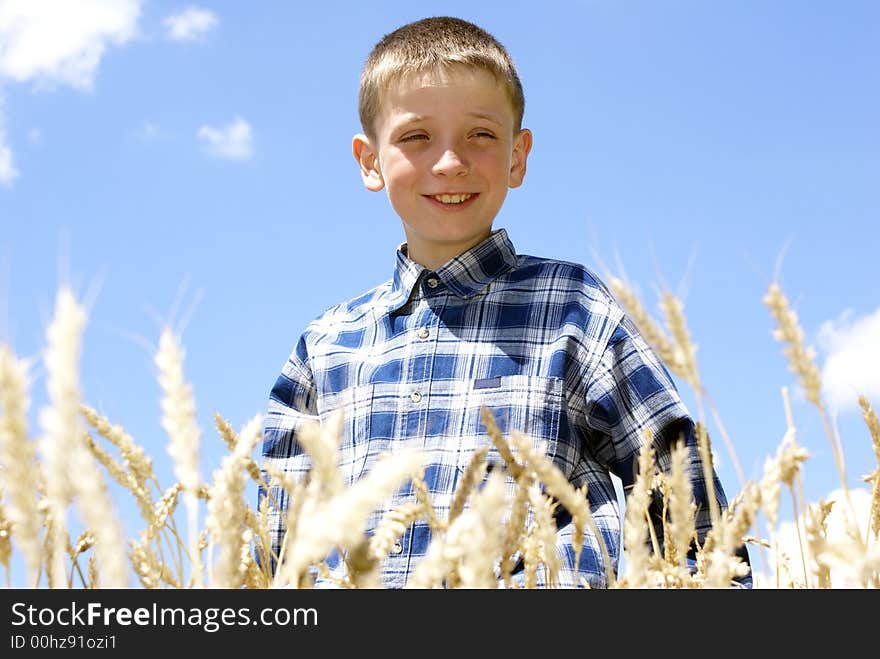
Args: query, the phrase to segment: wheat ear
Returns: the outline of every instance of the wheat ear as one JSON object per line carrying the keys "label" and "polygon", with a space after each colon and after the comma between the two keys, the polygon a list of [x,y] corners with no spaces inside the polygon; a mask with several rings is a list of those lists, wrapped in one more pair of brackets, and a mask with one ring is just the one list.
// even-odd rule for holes
{"label": "wheat ear", "polygon": [[875,542],[880,536],[880,420],[866,397],[862,395],[858,400],[863,413],[863,417],[869,429],[878,466],[868,475],[864,477],[865,481],[871,483],[872,489],[872,496],[870,510],[870,523],[869,528],[873,531]]}
{"label": "wheat ear", "polygon": [[102,564],[105,584],[110,587],[126,587],[128,580],[122,525],[113,512],[114,507],[97,466],[82,441],[83,433],[79,421],[80,394],[78,380],[78,362],[81,349],[81,337],[86,321],[85,311],[76,301],[71,291],[64,286],[58,293],[55,316],[47,331],[47,345],[44,356],[50,405],[41,412],[41,422],[45,435],[43,445],[47,466],[47,492],[57,526],[49,568],[56,583],[63,572],[63,549],[66,545],[66,508],[73,495],[77,494],[77,506],[87,527],[92,529],[96,537],[96,552]]}
{"label": "wheat ear", "polygon": [[594,523],[586,491],[577,489],[570,483],[556,465],[546,456],[545,449],[537,450],[532,447],[531,439],[514,429],[511,433],[511,439],[522,460],[533,473],[536,479],[544,485],[548,493],[557,499],[571,514],[574,527],[572,534],[572,544],[575,554],[575,566],[579,565],[579,560],[583,545],[585,529],[590,529],[602,556],[609,588],[614,582],[614,576],[609,555],[602,535]]}
{"label": "wheat ear", "polygon": [[309,566],[321,561],[333,547],[354,548],[362,540],[368,515],[374,510],[406,481],[414,476],[422,466],[424,456],[411,451],[403,451],[395,453],[383,455],[364,477],[329,500],[322,501],[310,496],[302,505],[295,535],[289,541],[284,559],[291,574],[300,575]]}
{"label": "wheat ear", "polygon": [[529,490],[533,480],[532,475],[524,471],[517,480],[511,505],[511,513],[506,523],[502,549],[502,557],[500,566],[501,576],[505,586],[509,588],[511,584],[512,570],[515,564],[514,559],[520,548],[520,544],[527,531],[526,526],[529,510]]}
{"label": "wheat ear", "polygon": [[199,465],[199,451],[200,431],[197,424],[195,404],[191,386],[185,381],[183,367],[184,351],[178,339],[168,326],[162,329],[158,350],[155,355],[155,363],[158,369],[158,378],[163,394],[161,401],[162,425],[169,438],[167,449],[172,459],[176,478],[182,484],[188,522],[188,542],[192,581],[195,587],[201,587],[203,582],[200,552],[198,548],[198,491],[200,486]]}
{"label": "wheat ear", "polygon": [[90,406],[84,404],[80,406],[80,413],[92,427],[103,437],[118,447],[125,467],[130,473],[143,497],[152,505],[148,482],[158,482],[152,466],[152,460],[146,453],[143,447],[138,445],[122,426],[113,424],[105,417],[99,414]]}
{"label": "wheat ear", "polygon": [[804,333],[799,323],[797,313],[789,307],[788,301],[777,282],[772,282],[763,300],[777,323],[777,329],[772,333],[775,339],[785,344],[783,352],[789,359],[789,369],[796,374],[808,400],[817,407],[825,430],[830,442],[842,488],[851,512],[855,512],[849,493],[844,463],[842,448],[829,422],[827,413],[821,397],[821,379],[819,370],[815,362],[816,356],[815,349],[804,344]]}
{"label": "wheat ear", "polygon": [[36,445],[29,439],[27,427],[27,412],[30,404],[28,392],[28,363],[15,358],[10,348],[0,344],[0,464],[5,469],[4,486],[8,494],[7,513],[15,543],[25,558],[29,584],[36,586],[41,566],[40,515],[33,480],[35,467]]}
{"label": "wheat ear", "polygon": [[76,302],[69,288],[63,287],[57,293],[54,316],[46,332],[47,343],[44,353],[48,399],[48,405],[41,410],[39,417],[43,435],[40,447],[45,470],[46,500],[52,523],[47,532],[51,534],[47,547],[47,579],[57,589],[65,583],[64,550],[67,544],[67,509],[74,495],[69,459],[77,451],[80,435],[77,411],[80,397],[77,375],[82,333],[86,322],[86,313]]}
{"label": "wheat ear", "polygon": [[502,433],[490,409],[484,405],[480,411],[482,419],[491,440],[496,447],[505,462],[510,473],[513,478],[517,479],[522,471],[522,467],[516,460],[513,455],[507,442],[504,438]]}
{"label": "wheat ear", "polygon": [[681,356],[674,348],[673,344],[660,327],[645,309],[636,293],[621,280],[615,277],[608,277],[609,284],[615,296],[633,321],[643,337],[655,350],[671,371],[686,379],[687,371],[681,360]]}
{"label": "wheat ear", "polygon": [[651,555],[647,544],[648,534],[646,522],[651,501],[651,486],[654,480],[654,451],[652,445],[652,437],[648,436],[643,439],[638,458],[639,471],[626,501],[624,520],[624,547],[626,555],[626,586],[630,588],[647,588],[649,575],[651,571]]}
{"label": "wheat ear", "polygon": [[248,507],[245,501],[246,473],[247,462],[262,435],[262,415],[256,415],[241,430],[231,452],[225,456],[220,466],[215,472],[207,505],[206,526],[219,553],[217,561],[213,566],[211,585],[222,588],[236,588],[241,586],[244,574],[240,568],[245,539],[243,535]]}
{"label": "wheat ear", "polygon": [[386,558],[395,542],[403,535],[410,524],[425,514],[422,502],[406,502],[386,513],[378,525],[369,542],[369,553],[376,560],[382,560]]}
{"label": "wheat ear", "polygon": [[482,480],[486,472],[486,456],[489,450],[489,446],[481,446],[474,450],[464,473],[455,490],[447,519],[447,524],[452,523],[465,508],[466,501],[474,489]]}
{"label": "wheat ear", "polygon": [[693,500],[692,488],[688,476],[688,450],[684,443],[677,443],[672,450],[670,471],[668,479],[669,487],[668,507],[670,520],[668,526],[669,531],[666,537],[665,548],[669,550],[671,562],[677,565],[682,575],[687,572],[687,557],[695,531],[695,518],[696,506]]}
{"label": "wheat ear", "polygon": [[491,472],[484,487],[474,494],[471,506],[456,518],[443,535],[435,536],[431,542],[426,553],[417,564],[405,588],[412,589],[438,588],[443,586],[444,579],[449,579],[455,584],[471,588],[494,588],[498,586],[494,574],[494,561],[501,549],[500,519],[503,513],[504,495],[504,477],[498,472]]}

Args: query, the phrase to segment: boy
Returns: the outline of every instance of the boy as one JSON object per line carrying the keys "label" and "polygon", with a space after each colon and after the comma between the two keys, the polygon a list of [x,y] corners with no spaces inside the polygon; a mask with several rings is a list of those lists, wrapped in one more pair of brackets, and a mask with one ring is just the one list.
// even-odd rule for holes
{"label": "boy", "polygon": [[[383,37],[368,57],[361,76],[359,107],[363,133],[353,137],[353,153],[366,189],[385,192],[403,224],[406,241],[398,247],[392,279],[354,299],[330,308],[306,328],[271,392],[263,446],[264,459],[299,479],[309,470],[309,458],[294,438],[304,419],[326,419],[338,409],[345,413],[340,466],[350,484],[369,471],[381,453],[405,446],[418,448],[428,456],[424,476],[437,515],[447,514],[453,493],[476,447],[492,445],[479,410],[490,408],[504,434],[514,429],[545,445],[547,453],[576,488],[586,483],[592,511],[616,570],[620,554],[619,510],[611,473],[621,477],[625,489],[633,484],[643,430],[654,434],[658,465],[667,462],[671,444],[684,434],[693,450],[691,476],[698,512],[697,522],[701,541],[709,527],[706,489],[693,438],[693,425],[667,372],[602,283],[581,265],[516,254],[505,230],[491,228],[509,190],[522,184],[532,141],[532,132],[521,127],[524,99],[520,80],[505,48],[481,28],[456,18],[436,17],[410,23]],[[401,588],[431,542],[426,521],[412,523],[383,565],[383,586]],[[562,562],[560,587],[574,587],[573,524],[563,509],[557,511],[557,550]],[[598,541],[587,535],[577,572],[593,589],[608,586]],[[287,497],[275,489],[279,509],[271,511],[273,552],[280,550]],[[343,564],[335,554],[328,561],[332,576],[342,575]],[[413,497],[411,488],[396,495],[386,511]],[[717,478],[714,489],[722,511],[728,505]],[[499,454],[492,448],[489,467],[504,467]],[[370,532],[386,510],[378,510],[369,520]],[[316,587],[332,584],[319,576]]]}

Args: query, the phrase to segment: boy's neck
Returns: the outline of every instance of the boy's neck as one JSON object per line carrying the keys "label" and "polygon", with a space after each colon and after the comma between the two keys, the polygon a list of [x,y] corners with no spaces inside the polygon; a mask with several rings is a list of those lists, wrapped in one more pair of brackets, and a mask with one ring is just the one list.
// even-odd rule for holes
{"label": "boy's neck", "polygon": [[491,232],[483,236],[463,243],[425,244],[417,240],[407,239],[407,257],[429,270],[435,270],[483,241],[490,236]]}

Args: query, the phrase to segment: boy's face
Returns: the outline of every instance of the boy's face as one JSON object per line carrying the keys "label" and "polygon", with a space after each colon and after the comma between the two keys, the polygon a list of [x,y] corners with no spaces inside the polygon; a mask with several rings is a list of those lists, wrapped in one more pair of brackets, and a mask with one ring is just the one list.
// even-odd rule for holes
{"label": "boy's face", "polygon": [[457,66],[446,71],[429,72],[399,80],[383,93],[380,112],[374,125],[375,141],[358,134],[353,141],[353,152],[360,166],[364,184],[371,191],[386,189],[392,206],[403,222],[410,259],[434,269],[489,236],[493,222],[503,203],[508,190],[523,183],[532,134],[525,128],[514,135],[514,111],[505,89],[488,71]]}

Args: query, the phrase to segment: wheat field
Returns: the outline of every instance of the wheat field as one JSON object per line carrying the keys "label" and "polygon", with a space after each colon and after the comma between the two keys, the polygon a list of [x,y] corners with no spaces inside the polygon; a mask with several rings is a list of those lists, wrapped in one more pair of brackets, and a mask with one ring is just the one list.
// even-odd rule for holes
{"label": "wheat field", "polygon": [[[279,556],[268,556],[268,499],[258,511],[249,502],[248,489],[264,483],[253,455],[261,439],[262,417],[258,415],[237,430],[218,413],[214,425],[227,450],[220,465],[206,481],[199,477],[199,436],[192,385],[185,379],[183,346],[171,328],[163,328],[154,360],[162,393],[161,410],[175,482],[160,483],[152,459],[117,420],[103,417],[82,398],[78,381],[79,352],[87,313],[69,289],[59,289],[43,352],[47,399],[36,429],[28,428],[31,365],[0,343],[0,558],[9,588],[12,557],[23,563],[26,588],[309,588],[315,572],[327,574],[326,557],[335,549],[346,559],[347,573],[337,584],[344,588],[379,588],[381,563],[408,525],[419,518],[431,524],[433,541],[411,576],[410,587],[511,588],[512,557],[523,556],[526,588],[554,587],[560,560],[555,551],[554,505],[563,505],[572,516],[578,538],[594,524],[583,491],[575,489],[545,455],[516,430],[503,437],[487,410],[482,416],[515,484],[511,491],[500,469],[486,475],[486,449],[476,452],[446,516],[437,515],[421,477],[421,456],[414,452],[389,455],[356,484],[347,487],[336,465],[342,418],[336,416],[323,426],[307,425],[298,436],[314,464],[306,482],[291,482],[282,472],[267,475],[290,494],[286,536]],[[694,537],[694,510],[683,451],[674,453],[668,473],[657,470],[648,441],[639,458],[639,474],[625,509],[623,569],[616,575],[605,557],[609,588],[728,588],[746,568],[735,551],[747,543],[757,588],[789,589],[877,588],[880,584],[880,467],[865,477],[865,488],[849,489],[843,476],[843,458],[821,397],[821,380],[815,357],[781,288],[774,282],[763,299],[776,325],[775,335],[803,393],[822,418],[841,478],[841,489],[812,503],[803,497],[802,466],[811,456],[799,443],[785,387],[782,391],[788,426],[774,454],[768,454],[761,479],[747,482],[732,498],[726,515],[713,510],[713,527],[698,550],[695,570],[684,559]],[[701,380],[681,301],[668,292],[661,299],[662,322],[653,319],[630,286],[612,276],[610,288],[670,370],[690,386],[698,400],[697,438],[704,464],[712,464],[714,447],[703,418],[703,406],[715,411]],[[371,536],[364,532],[366,517],[406,481],[412,481],[417,498],[388,513]],[[137,535],[127,538],[109,483],[132,497],[140,516]],[[662,495],[665,512],[662,552],[646,520],[651,493]],[[880,422],[868,399],[858,399],[880,464]],[[791,510],[793,523],[782,523],[780,507]],[[720,432],[729,452],[735,455],[729,437]],[[267,570],[272,558],[279,565],[273,574]]]}

